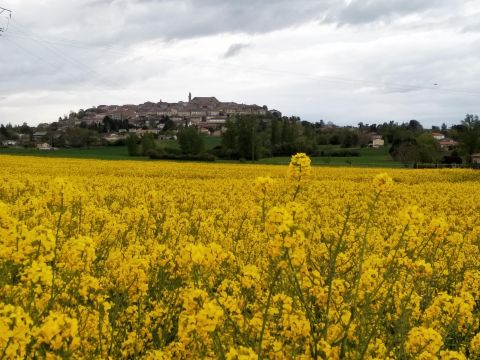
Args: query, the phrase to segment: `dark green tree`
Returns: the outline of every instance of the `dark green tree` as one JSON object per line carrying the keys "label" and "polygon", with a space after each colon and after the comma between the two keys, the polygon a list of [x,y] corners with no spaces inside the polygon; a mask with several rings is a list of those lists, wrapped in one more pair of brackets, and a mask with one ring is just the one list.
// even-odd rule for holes
{"label": "dark green tree", "polygon": [[222,137],[222,141],[223,155],[224,156],[231,159],[238,158],[237,149],[237,126],[235,121],[231,120],[227,120],[225,124],[225,130]]}
{"label": "dark green tree", "polygon": [[467,156],[467,161],[471,163],[471,155],[480,150],[480,121],[478,115],[467,114],[465,118],[461,123],[461,124],[458,128],[459,138],[462,150]]}
{"label": "dark green tree", "polygon": [[162,120],[164,124],[163,131],[164,132],[166,132],[177,129],[176,128],[176,126],[174,122],[167,116]]}
{"label": "dark green tree", "polygon": [[151,150],[155,150],[156,148],[156,144],[154,135],[149,133],[145,133],[147,134],[144,134],[141,140],[141,145],[142,155],[144,156],[148,155],[149,151]]}
{"label": "dark green tree", "polygon": [[203,137],[199,132],[198,128],[191,126],[193,127],[187,127],[183,128],[178,132],[177,136],[178,142],[183,154],[197,155],[204,151],[204,141]]}
{"label": "dark green tree", "polygon": [[282,139],[281,138],[281,127],[280,129],[281,122],[279,119],[275,118],[271,120],[270,129],[271,133],[270,138],[270,142],[271,146],[274,146],[280,143]]}
{"label": "dark green tree", "polygon": [[140,156],[140,152],[139,139],[137,135],[135,134],[130,134],[127,138],[126,142],[129,156]]}

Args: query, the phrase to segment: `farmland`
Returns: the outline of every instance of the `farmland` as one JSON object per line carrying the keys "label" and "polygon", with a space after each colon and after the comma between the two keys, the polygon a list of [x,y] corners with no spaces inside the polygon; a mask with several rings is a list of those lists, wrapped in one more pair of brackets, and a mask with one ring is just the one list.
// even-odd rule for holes
{"label": "farmland", "polygon": [[144,161],[121,161],[0,155],[0,350],[3,358],[136,358],[157,359],[200,358],[245,359],[323,358],[334,359],[453,359],[480,358],[480,227],[478,223],[480,173],[473,170],[420,170],[343,167],[311,167],[310,158],[298,154],[289,165],[211,164]]}
{"label": "farmland", "polygon": [[[42,151],[31,148],[0,148],[0,155],[34,156],[41,157],[66,158],[109,160],[148,160],[148,157],[130,157],[126,146],[104,146],[102,147],[61,149],[55,150]],[[340,166],[383,167],[398,168],[403,166],[400,162],[393,160],[386,148],[375,149],[369,148],[353,149],[358,152],[360,156],[336,157],[325,156],[323,157],[312,157],[312,165],[319,166]],[[259,160],[258,164],[284,165],[288,165],[290,157],[271,157]],[[213,137],[205,137],[205,145],[207,151],[218,145],[221,139]],[[178,148],[178,142],[173,140],[163,140],[159,142],[159,146],[164,147]],[[344,150],[337,146],[322,146],[327,151],[341,151]],[[232,160],[217,160],[220,162],[232,163],[238,161]]]}

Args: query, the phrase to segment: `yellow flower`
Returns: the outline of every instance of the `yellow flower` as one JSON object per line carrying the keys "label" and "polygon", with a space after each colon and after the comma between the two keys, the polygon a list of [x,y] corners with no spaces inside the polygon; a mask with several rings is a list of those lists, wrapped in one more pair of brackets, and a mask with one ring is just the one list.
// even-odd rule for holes
{"label": "yellow flower", "polygon": [[393,181],[391,177],[386,173],[379,173],[381,174],[377,174],[373,180],[373,185],[375,189],[381,192],[387,191],[391,189],[393,185]]}
{"label": "yellow flower", "polygon": [[443,360],[465,360],[467,359],[465,355],[463,353],[456,351],[441,351],[440,354],[440,359]]}
{"label": "yellow flower", "polygon": [[6,358],[11,359],[25,358],[27,354],[26,349],[27,346],[30,342],[32,321],[22,308],[11,305],[0,303],[0,348]]}
{"label": "yellow flower", "polygon": [[298,182],[304,181],[308,179],[312,174],[311,161],[309,157],[304,153],[298,153],[292,156],[288,169],[288,174],[291,179]]}
{"label": "yellow flower", "polygon": [[469,345],[470,351],[473,356],[480,357],[480,333],[477,333],[472,339]]}
{"label": "yellow flower", "polygon": [[252,288],[259,284],[261,278],[258,267],[254,265],[248,265],[244,267],[243,271],[243,275],[241,281],[242,286],[245,288]]}
{"label": "yellow flower", "polygon": [[277,234],[286,234],[290,232],[293,225],[293,218],[290,212],[286,208],[282,207],[274,207],[268,211],[267,215],[266,224],[265,223],[267,233],[272,235]]}
{"label": "yellow flower", "polygon": [[460,333],[467,333],[475,322],[473,311],[475,306],[475,302],[471,294],[467,293],[462,293],[461,296],[452,296],[446,293],[439,293],[433,300],[429,307],[425,311],[424,318],[424,322],[437,330],[442,331],[450,328]]}
{"label": "yellow flower", "polygon": [[253,189],[256,196],[261,200],[265,199],[269,193],[273,191],[275,185],[275,181],[272,178],[268,177],[257,177],[254,183],[254,187]]}
{"label": "yellow flower", "polygon": [[443,344],[442,338],[440,334],[432,328],[422,327],[414,327],[409,331],[405,345],[406,352],[411,356],[417,358],[422,358],[426,359],[438,353]]}
{"label": "yellow flower", "polygon": [[[110,161],[24,157],[0,156],[0,358],[131,358],[190,359],[223,357],[233,359],[343,358],[390,359],[401,356],[407,359],[480,359],[480,287],[480,227],[478,219],[480,173],[467,169],[418,170],[390,169],[387,174],[378,174],[378,169],[321,167],[314,173],[307,155],[297,153],[288,167],[289,179],[285,179],[286,166],[127,161]],[[395,187],[395,191],[372,204],[371,196]],[[399,334],[406,334],[403,348],[399,348]]]}
{"label": "yellow flower", "polygon": [[38,346],[46,345],[53,352],[62,350],[67,351],[75,350],[79,346],[80,342],[78,335],[78,321],[60,312],[52,311],[35,332],[35,339]]}
{"label": "yellow flower", "polygon": [[258,356],[253,349],[240,346],[238,349],[233,347],[229,349],[229,351],[226,355],[226,359],[229,360],[254,360],[258,359]]}

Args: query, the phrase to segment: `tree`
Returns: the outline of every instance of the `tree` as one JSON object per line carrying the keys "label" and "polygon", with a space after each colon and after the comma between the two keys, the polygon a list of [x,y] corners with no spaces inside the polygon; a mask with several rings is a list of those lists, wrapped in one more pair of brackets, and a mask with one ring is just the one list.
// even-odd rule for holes
{"label": "tree", "polygon": [[439,144],[430,133],[422,133],[416,137],[412,137],[401,139],[397,139],[390,149],[390,153],[396,160],[400,161],[404,164],[411,164],[420,162],[427,163],[435,163],[439,161],[441,157],[441,149]]}
{"label": "tree", "polygon": [[417,144],[420,157],[420,161],[426,163],[436,163],[440,160],[441,156],[441,148],[437,140],[433,138],[433,136],[429,133],[423,133],[416,138],[416,144]]}
{"label": "tree", "polygon": [[271,146],[273,146],[281,142],[281,137],[280,122],[281,121],[276,118],[275,118],[271,120],[270,128],[271,132],[270,137],[270,142]]}
{"label": "tree", "polygon": [[58,139],[59,142],[69,146],[76,147],[88,147],[95,144],[99,142],[99,138],[97,133],[91,130],[80,128],[68,128],[63,135],[63,139]]}
{"label": "tree", "polygon": [[259,122],[257,118],[252,116],[241,116],[236,119],[237,131],[237,152],[240,158],[255,160],[260,158],[261,138],[258,133],[258,126]]}
{"label": "tree", "polygon": [[419,132],[423,131],[423,127],[420,123],[419,121],[412,119],[414,120],[410,120],[406,127],[407,127],[407,129],[412,131],[415,132]]}
{"label": "tree", "polygon": [[225,124],[226,130],[223,135],[222,143],[223,155],[229,158],[246,159],[259,159],[261,155],[266,153],[266,144],[269,144],[271,140],[271,129],[264,120],[264,118],[251,115],[238,115],[232,120],[230,120]]}
{"label": "tree", "polygon": [[465,118],[461,123],[461,124],[458,128],[460,144],[463,151],[467,156],[467,161],[471,163],[471,155],[476,152],[480,150],[480,121],[478,115],[467,114]]}
{"label": "tree", "polygon": [[23,134],[33,134],[33,129],[25,122],[17,129]]}
{"label": "tree", "polygon": [[156,148],[156,144],[155,139],[153,134],[147,133],[145,134],[144,134],[141,140],[142,155],[144,156],[148,155],[149,151],[151,150],[155,150]]}
{"label": "tree", "polygon": [[235,122],[231,120],[227,120],[225,124],[225,130],[222,136],[222,141],[223,155],[231,159],[238,158],[237,149],[237,127]]}
{"label": "tree", "polygon": [[183,128],[178,132],[177,136],[179,144],[183,154],[197,155],[204,151],[204,139],[200,134],[197,128],[192,126],[193,127],[187,127]]}
{"label": "tree", "polygon": [[176,129],[176,125],[168,116],[163,119],[164,126],[162,130],[165,132]]}
{"label": "tree", "polygon": [[130,134],[127,138],[126,142],[129,156],[140,156],[139,140],[138,136],[135,134]]}
{"label": "tree", "polygon": [[417,145],[414,140],[411,140],[402,142],[395,146],[392,146],[391,150],[391,154],[394,159],[401,162],[405,165],[416,163],[420,161],[421,157],[419,149]]}

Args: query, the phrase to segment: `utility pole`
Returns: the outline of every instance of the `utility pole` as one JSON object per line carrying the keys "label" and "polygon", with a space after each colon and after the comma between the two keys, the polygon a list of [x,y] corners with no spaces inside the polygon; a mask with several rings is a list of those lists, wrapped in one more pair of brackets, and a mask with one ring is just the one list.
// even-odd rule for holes
{"label": "utility pole", "polygon": [[255,131],[254,133],[255,127],[253,122],[252,127],[252,135],[251,139],[252,145],[252,164],[255,160]]}
{"label": "utility pole", "polygon": [[6,26],[2,26],[2,24],[0,24],[0,36],[2,36],[2,33],[6,32],[8,28],[11,17],[12,12],[9,10],[0,6],[0,17],[6,19]]}

